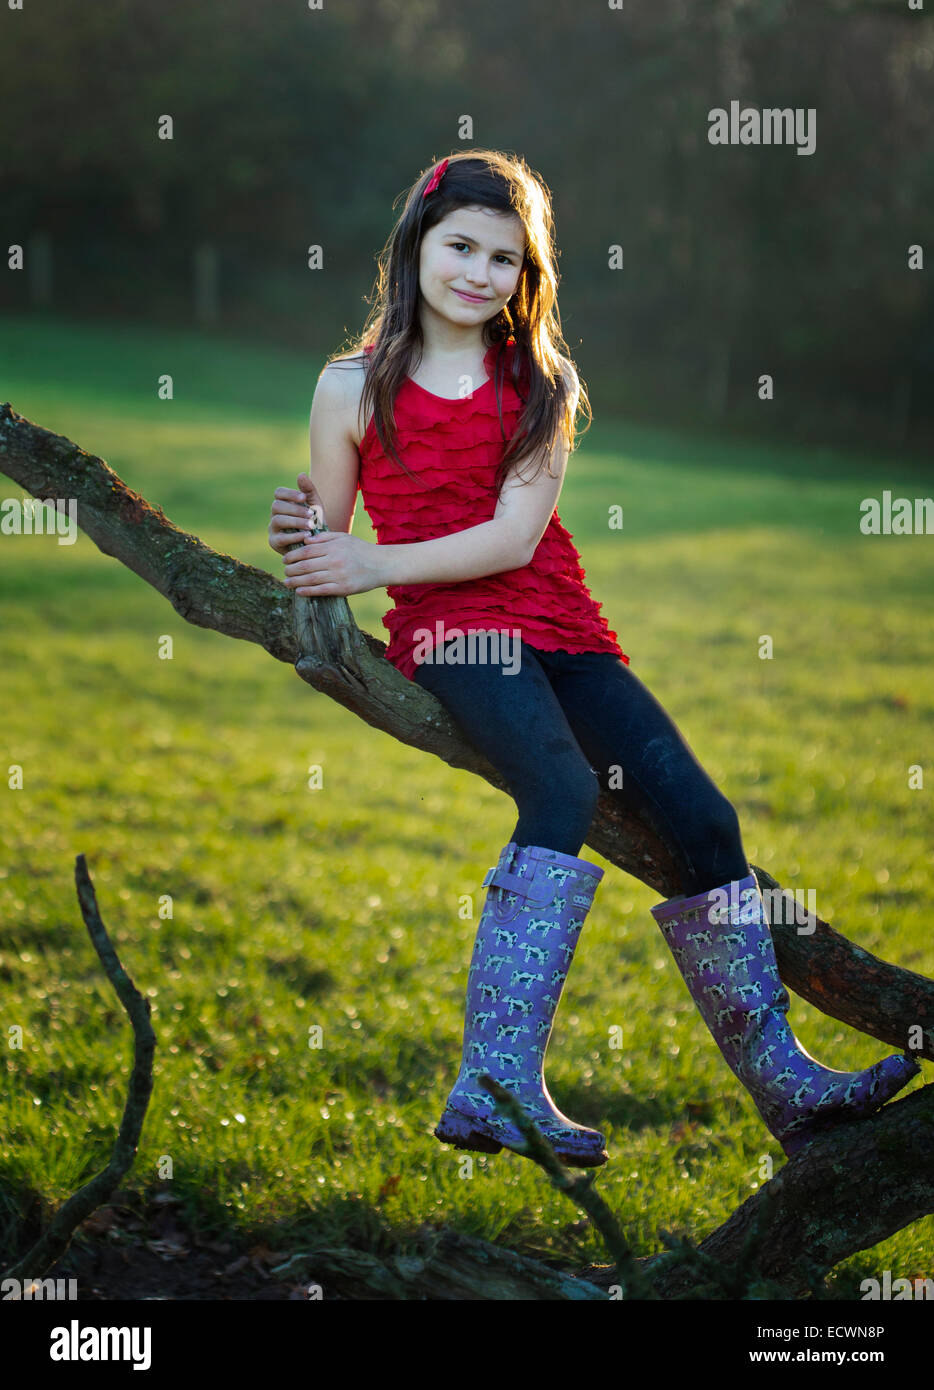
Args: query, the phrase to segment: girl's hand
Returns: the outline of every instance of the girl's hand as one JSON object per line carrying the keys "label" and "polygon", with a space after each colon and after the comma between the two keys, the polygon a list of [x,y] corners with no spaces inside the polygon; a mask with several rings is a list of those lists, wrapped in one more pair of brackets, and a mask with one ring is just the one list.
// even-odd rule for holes
{"label": "girl's hand", "polygon": [[326,526],[323,506],[319,495],[307,474],[302,473],[298,478],[299,489],[277,488],[272,506],[268,538],[269,546],[284,556],[290,546],[303,541],[310,535],[311,528],[320,528]]}
{"label": "girl's hand", "polygon": [[384,582],[380,572],[378,546],[345,532],[324,532],[308,538],[302,546],[284,556],[286,576],[285,582],[298,596],[346,596],[382,587]]}

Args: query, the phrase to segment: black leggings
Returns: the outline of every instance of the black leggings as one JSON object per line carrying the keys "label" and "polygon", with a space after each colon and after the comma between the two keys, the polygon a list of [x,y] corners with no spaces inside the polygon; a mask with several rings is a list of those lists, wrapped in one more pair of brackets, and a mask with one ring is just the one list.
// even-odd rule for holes
{"label": "black leggings", "polygon": [[[502,775],[516,803],[519,819],[511,837],[518,845],[540,845],[577,857],[588,832],[602,787],[642,813],[678,852],[683,894],[693,895],[749,875],[736,810],[706,773],[672,719],[628,665],[612,652],[543,651],[524,642],[504,644],[509,653],[501,656],[492,641],[485,652],[500,659],[449,664],[426,662],[416,666],[415,680],[439,699],[471,745],[484,754]],[[521,655],[513,672],[514,653]]]}

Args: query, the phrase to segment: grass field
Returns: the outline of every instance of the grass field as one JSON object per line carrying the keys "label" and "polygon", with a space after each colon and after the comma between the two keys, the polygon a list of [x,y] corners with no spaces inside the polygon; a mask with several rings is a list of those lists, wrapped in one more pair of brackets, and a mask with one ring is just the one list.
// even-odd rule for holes
{"label": "grass field", "polygon": [[[22,766],[24,786],[0,797],[0,995],[4,1033],[23,1027],[23,1050],[5,1049],[0,1118],[0,1223],[9,1233],[33,1194],[51,1211],[108,1157],[131,1060],[130,1033],[81,924],[72,875],[75,855],[86,854],[104,919],[133,979],[151,1000],[157,1043],[155,1086],[130,1186],[160,1190],[167,1157],[188,1219],[203,1228],[249,1230],[285,1249],[319,1240],[400,1249],[424,1218],[574,1265],[607,1258],[599,1239],[536,1167],[511,1154],[476,1159],[473,1177],[430,1134],[459,1065],[466,967],[484,894],[480,881],[514,827],[514,803],[482,781],[389,739],[318,694],[259,648],[187,625],[156,592],[81,535],[70,548],[49,537],[0,536],[3,768]],[[868,949],[925,974],[934,973],[930,791],[909,789],[909,767],[920,763],[931,785],[934,539],[860,534],[859,501],[866,496],[929,494],[930,478],[894,460],[674,434],[612,419],[610,402],[594,402],[595,422],[572,461],[558,510],[581,552],[590,586],[631,660],[740,813],[747,854],[790,888],[816,889],[818,912]],[[0,400],[107,460],[122,478],[211,546],[282,575],[265,536],[273,490],[307,466],[307,412],[324,353],[300,358],[153,329],[10,317],[0,325]],[[762,1155],[785,1161],[708,1035],[648,912],[658,895],[583,848],[607,869],[570,976],[549,1051],[548,1084],[562,1109],[607,1133],[611,1159],[597,1180],[638,1254],[660,1249],[658,1228],[705,1235],[759,1184]],[[829,1285],[847,1297],[867,1275],[934,1275],[929,1219],[843,1264]],[[794,1000],[790,1019],[805,1046],[830,1067],[863,1067],[890,1049]],[[358,624],[383,636],[384,591],[351,598]],[[160,374],[174,376],[175,401],[156,399]],[[623,531],[607,528],[611,505],[624,507]],[[354,533],[373,538],[359,499]],[[774,659],[759,659],[760,635],[774,638]],[[174,637],[173,660],[157,657],[164,634]],[[307,770],[321,764],[324,786],[310,790]],[[473,896],[474,921],[458,914],[463,894]],[[610,1049],[610,1028],[619,1025],[625,1046]],[[323,1047],[308,1046],[311,1026],[323,1029]]]}

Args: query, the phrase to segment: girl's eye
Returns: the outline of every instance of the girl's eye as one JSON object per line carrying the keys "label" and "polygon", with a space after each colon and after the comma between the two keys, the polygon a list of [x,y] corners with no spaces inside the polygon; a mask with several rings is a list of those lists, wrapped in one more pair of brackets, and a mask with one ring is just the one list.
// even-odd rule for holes
{"label": "girl's eye", "polygon": [[[511,258],[500,253],[496,258],[502,260],[506,264],[511,266],[513,263]],[[461,247],[466,247],[468,250],[467,243],[461,242],[451,244],[453,249],[457,249]]]}

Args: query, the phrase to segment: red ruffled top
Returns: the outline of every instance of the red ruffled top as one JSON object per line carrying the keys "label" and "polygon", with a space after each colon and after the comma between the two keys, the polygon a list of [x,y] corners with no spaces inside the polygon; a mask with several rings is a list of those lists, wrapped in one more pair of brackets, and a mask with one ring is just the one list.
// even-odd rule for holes
{"label": "red ruffled top", "polygon": [[[405,544],[437,538],[493,519],[497,500],[493,479],[506,447],[501,432],[493,374],[499,345],[493,345],[483,360],[489,379],[468,397],[449,399],[433,395],[408,377],[396,393],[393,409],[397,432],[396,451],[423,485],[413,482],[382,449],[372,417],[361,442],[358,488],[380,544]],[[465,581],[386,586],[394,605],[381,620],[391,636],[385,655],[410,681],[417,670],[412,649],[432,647],[440,628],[443,640],[459,632],[499,629],[545,651],[611,651],[630,663],[587,587],[578,551],[555,509],[530,562],[519,568]],[[509,339],[501,389],[503,422],[508,440],[517,425],[523,403],[509,376],[515,340]]]}

